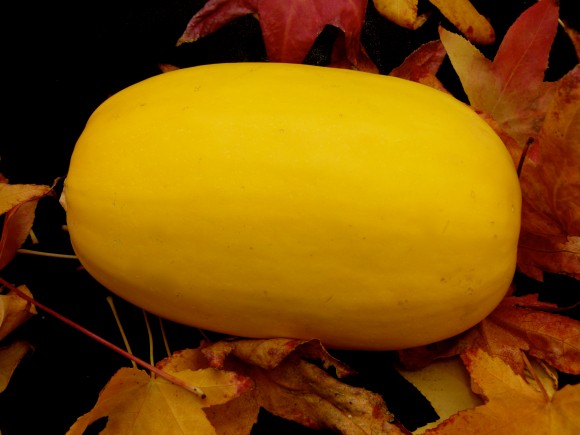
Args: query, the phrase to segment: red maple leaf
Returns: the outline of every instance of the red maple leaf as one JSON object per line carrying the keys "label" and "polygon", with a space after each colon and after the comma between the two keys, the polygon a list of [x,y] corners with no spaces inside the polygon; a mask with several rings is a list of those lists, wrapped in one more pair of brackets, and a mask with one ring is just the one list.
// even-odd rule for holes
{"label": "red maple leaf", "polygon": [[518,256],[518,270],[533,278],[543,280],[543,272],[562,273],[580,279],[580,171],[579,126],[580,116],[580,74],[578,66],[556,82],[544,82],[544,75],[558,23],[558,6],[551,0],[541,0],[523,12],[507,32],[493,61],[488,60],[471,44],[460,36],[441,29],[440,33],[442,41],[472,106],[479,111],[499,133],[519,168],[523,199],[522,214],[522,226]]}
{"label": "red maple leaf", "polygon": [[275,62],[302,63],[326,25],[332,25],[342,30],[342,34],[335,43],[332,56],[332,66],[348,67],[371,72],[377,72],[377,68],[369,58],[360,41],[361,31],[364,21],[367,4],[367,0],[277,0],[210,0],[190,20],[183,34],[178,41],[178,45],[189,42],[193,42],[213,32],[236,19],[246,15],[253,14],[258,18],[269,60]]}

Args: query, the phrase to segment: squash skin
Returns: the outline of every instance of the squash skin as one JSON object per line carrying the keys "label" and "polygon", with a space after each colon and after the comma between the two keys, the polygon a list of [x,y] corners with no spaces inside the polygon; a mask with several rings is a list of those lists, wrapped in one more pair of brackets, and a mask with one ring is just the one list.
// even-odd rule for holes
{"label": "squash skin", "polygon": [[92,114],[74,149],[63,195],[71,244],[86,270],[113,293],[149,311],[176,322],[242,337],[268,337],[317,338],[330,348],[377,350],[401,349],[430,343],[461,333],[487,316],[503,298],[514,275],[520,220],[521,195],[514,164],[499,137],[469,107],[442,92],[401,79],[360,72],[312,66],[266,63],[237,63],[187,68],[147,79],[112,96]]}

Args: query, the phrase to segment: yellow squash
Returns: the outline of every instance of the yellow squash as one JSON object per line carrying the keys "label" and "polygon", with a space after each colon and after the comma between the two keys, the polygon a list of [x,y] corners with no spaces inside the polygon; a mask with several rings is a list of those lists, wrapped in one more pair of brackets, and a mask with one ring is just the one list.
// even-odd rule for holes
{"label": "yellow squash", "polygon": [[410,81],[374,74],[314,66],[265,63],[238,63],[196,67],[163,74],[131,86],[108,99],[92,114],[74,150],[63,196],[72,244],[86,270],[114,293],[147,310],[174,321],[238,336],[318,338],[329,347],[356,349],[396,349],[429,343],[460,333],[483,319],[501,301],[513,278],[520,221],[520,191],[514,165],[500,138],[468,106],[441,92]]}

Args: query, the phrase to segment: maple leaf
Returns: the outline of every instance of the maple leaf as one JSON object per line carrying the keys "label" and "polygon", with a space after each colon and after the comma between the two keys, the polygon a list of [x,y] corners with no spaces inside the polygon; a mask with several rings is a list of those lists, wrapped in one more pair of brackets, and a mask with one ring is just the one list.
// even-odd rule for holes
{"label": "maple leaf", "polygon": [[[431,3],[473,43],[484,44],[490,44],[494,42],[495,38],[495,33],[492,26],[485,17],[478,13],[469,0],[430,0]],[[418,0],[373,0],[374,6],[381,15],[393,22],[403,27],[414,30],[423,25],[428,18],[427,14],[418,15]]]}
{"label": "maple leaf", "polygon": [[459,36],[442,29],[439,34],[472,106],[481,112],[502,138],[520,171],[520,181],[522,189],[522,226],[518,252],[518,269],[536,280],[542,280],[544,272],[563,273],[580,279],[580,175],[578,171],[580,164],[580,149],[578,145],[580,138],[580,75],[578,65],[557,82],[544,82],[544,74],[558,22],[558,6],[550,0],[543,0],[524,11],[508,31],[493,61],[487,59],[469,43]]}
{"label": "maple leaf", "polygon": [[[218,435],[234,435],[249,434],[252,428],[257,421],[258,417],[259,408],[252,400],[246,400],[247,393],[242,395],[231,400],[224,404],[213,405],[204,409],[206,416],[211,423]],[[196,349],[186,349],[175,353],[158,364],[158,367],[174,372],[179,372],[188,369],[192,370],[210,367],[209,362],[202,352],[200,348]],[[248,382],[244,387],[253,385],[248,377]]]}
{"label": "maple leaf", "polygon": [[217,433],[201,408],[227,402],[241,394],[251,385],[246,378],[231,372],[209,368],[192,370],[183,368],[175,372],[170,372],[169,367],[163,368],[175,376],[201,388],[207,396],[203,398],[162,378],[154,378],[145,371],[131,368],[121,368],[110,380],[102,391],[94,408],[75,422],[68,431],[68,435],[81,435],[92,422],[104,417],[108,417],[107,427],[100,434],[108,434],[173,435],[177,434],[188,435],[209,435]]}
{"label": "maple leaf", "polygon": [[0,215],[5,213],[2,233],[0,239],[0,269],[4,268],[11,261],[20,247],[29,235],[34,220],[36,207],[40,198],[46,195],[51,191],[51,187],[45,185],[19,184],[11,185],[1,181],[0,186]]}
{"label": "maple leaf", "polygon": [[550,0],[541,0],[523,12],[508,30],[499,48],[493,61],[489,60],[470,43],[460,36],[440,27],[440,38],[459,77],[472,107],[488,114],[523,147],[527,142],[529,137],[535,137],[539,131],[553,92],[554,84],[543,81],[551,46],[555,36],[558,22],[558,7]]}
{"label": "maple leaf", "polygon": [[[0,295],[0,340],[2,340],[18,327],[25,322],[31,317],[37,313],[35,307],[15,293],[11,291],[4,295]],[[30,296],[32,296],[29,290],[26,286],[19,286],[18,289]]]}
{"label": "maple leaf", "polygon": [[347,376],[352,370],[328,354],[317,340],[306,341],[286,339],[271,339],[267,340],[241,340],[229,342],[222,341],[202,349],[211,366],[222,367],[242,373],[250,377],[254,381],[256,388],[238,399],[223,406],[238,405],[234,402],[242,400],[255,405],[246,410],[252,417],[262,407],[273,414],[299,423],[313,429],[329,429],[345,434],[401,433],[397,426],[390,424],[393,419],[380,396],[366,390],[343,384],[325,371],[309,361],[319,361],[325,369],[334,368],[338,377]]}
{"label": "maple leaf", "polygon": [[360,41],[361,32],[365,17],[367,0],[320,0],[315,2],[308,0],[277,1],[273,0],[210,0],[192,17],[178,41],[177,45],[196,41],[238,18],[252,13],[258,18],[269,61],[278,62],[302,63],[326,25],[335,26],[343,32],[335,43],[332,58],[332,65],[353,68],[366,71],[377,72],[377,68],[370,59]]}
{"label": "maple leaf", "polygon": [[513,435],[526,434],[547,434],[572,435],[580,432],[580,385],[568,385],[550,395],[545,389],[538,389],[528,383],[499,358],[492,356],[480,349],[472,349],[463,353],[462,358],[470,374],[473,391],[483,397],[484,405],[462,411],[452,416],[433,429],[426,430],[425,434],[434,435],[465,433],[473,434],[502,433]]}
{"label": "maple leaf", "polygon": [[444,92],[448,92],[436,76],[437,73],[446,55],[445,49],[440,41],[431,41],[422,45],[408,56],[401,65],[393,69],[389,75],[421,83]]}
{"label": "maple leaf", "polygon": [[523,376],[525,363],[522,351],[548,363],[562,372],[573,374],[580,374],[580,321],[553,313],[558,309],[557,305],[539,301],[536,295],[527,295],[522,297],[508,296],[500,304],[488,317],[462,335],[432,345],[399,351],[400,360],[404,366],[413,369],[423,367],[435,359],[463,354],[477,348],[483,349],[494,357],[500,358],[518,374]]}

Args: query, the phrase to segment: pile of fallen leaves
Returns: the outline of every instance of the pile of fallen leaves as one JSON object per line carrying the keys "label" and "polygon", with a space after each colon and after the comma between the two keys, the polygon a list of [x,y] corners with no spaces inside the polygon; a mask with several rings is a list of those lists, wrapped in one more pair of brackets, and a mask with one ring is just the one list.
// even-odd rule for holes
{"label": "pile of fallen leaves", "polygon": [[[518,273],[541,282],[545,273],[561,274],[580,280],[580,69],[577,65],[556,82],[543,81],[558,25],[564,28],[580,57],[579,34],[560,21],[557,3],[543,0],[526,9],[507,31],[492,61],[484,56],[475,45],[493,43],[495,36],[492,26],[467,0],[431,1],[461,34],[439,27],[439,39],[425,43],[389,74],[447,91],[437,75],[446,56],[450,60],[471,106],[500,134],[518,169],[523,197],[522,226],[518,258]],[[121,368],[104,387],[94,407],[72,424],[69,434],[81,434],[96,420],[107,417],[106,434],[250,434],[261,409],[313,429],[327,429],[346,434],[410,433],[389,410],[380,394],[343,382],[355,371],[331,355],[319,341],[225,339],[213,342],[205,341],[197,348],[179,350],[156,364],[157,368],[202,391],[193,391],[138,368]],[[517,434],[580,434],[580,384],[559,385],[559,374],[580,375],[580,322],[567,315],[569,309],[539,300],[536,294],[517,296],[511,291],[497,309],[479,324],[459,336],[427,346],[396,352],[398,370],[430,400],[440,419],[415,431],[433,434],[495,433]],[[178,43],[192,43],[240,17],[253,13],[259,21],[269,60],[283,62],[303,62],[317,37],[328,24],[342,30],[333,47],[330,66],[353,68],[374,73],[378,70],[360,42],[368,2],[334,0],[308,1],[210,0],[192,17]],[[5,179],[0,180],[0,213],[4,216],[0,244],[0,270],[10,263],[32,231],[38,200],[53,196],[54,186],[11,184]],[[5,282],[5,292],[0,295],[0,341],[37,313],[26,286],[16,289]],[[417,1],[374,0],[374,8],[387,19],[410,30],[419,28],[430,17],[417,13]],[[15,368],[29,349],[29,343],[12,341],[0,350],[0,392],[5,389]]]}

